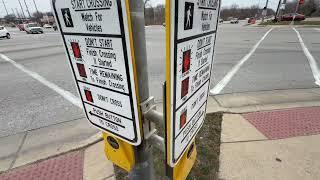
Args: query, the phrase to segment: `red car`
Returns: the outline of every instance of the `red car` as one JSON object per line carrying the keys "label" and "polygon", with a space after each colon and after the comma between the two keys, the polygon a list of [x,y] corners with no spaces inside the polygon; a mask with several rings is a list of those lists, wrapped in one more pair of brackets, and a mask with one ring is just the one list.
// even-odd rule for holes
{"label": "red car", "polygon": [[253,17],[248,20],[248,24],[255,24],[256,22],[256,18]]}
{"label": "red car", "polygon": [[289,13],[291,14],[286,14],[281,17],[281,20],[284,21],[292,21],[295,14],[295,21],[301,21],[305,20],[305,15],[300,14],[296,13]]}
{"label": "red car", "polygon": [[20,31],[25,31],[24,24],[18,24],[17,26]]}

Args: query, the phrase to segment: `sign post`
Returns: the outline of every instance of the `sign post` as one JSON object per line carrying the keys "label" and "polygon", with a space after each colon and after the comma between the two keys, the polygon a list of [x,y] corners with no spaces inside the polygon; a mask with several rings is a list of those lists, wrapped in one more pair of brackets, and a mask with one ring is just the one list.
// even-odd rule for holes
{"label": "sign post", "polygon": [[[181,162],[194,163],[195,157],[192,155],[195,150],[194,139],[204,122],[206,110],[213,61],[216,36],[220,6],[220,0],[167,0],[166,16],[167,34],[167,92],[166,107],[167,111],[166,124],[167,133],[166,142],[166,150],[167,162],[170,167],[176,168],[189,166],[180,164]],[[186,177],[190,170],[185,174],[179,177]],[[187,161],[187,159],[193,159],[193,161]],[[173,173],[173,177],[178,177]]]}
{"label": "sign post", "polygon": [[[51,0],[54,12],[61,33],[69,63],[77,86],[86,116],[90,123],[103,131],[106,145],[105,150],[108,158],[125,170],[130,171],[129,178],[134,179],[151,180],[155,178],[152,159],[149,147],[152,143],[161,150],[165,149],[167,161],[167,172],[172,172],[169,178],[174,179],[185,179],[190,171],[196,159],[196,147],[194,139],[204,122],[205,117],[214,51],[220,4],[220,0],[167,0],[166,10],[167,38],[167,68],[165,92],[165,119],[162,114],[155,111],[153,99],[149,95],[144,13],[144,0]],[[161,122],[164,118],[166,122],[166,139],[156,135],[156,130],[151,122]]]}
{"label": "sign post", "polygon": [[52,5],[59,29],[60,29],[71,69],[73,73],[87,119],[96,127],[104,131],[104,137],[106,145],[105,150],[107,157],[122,168],[130,172],[129,179],[154,179],[153,165],[150,154],[147,150],[147,144],[143,137],[146,130],[142,131],[143,127],[142,122],[142,115],[140,105],[146,103],[150,99],[149,94],[144,23],[144,4],[142,0],[106,0],[102,1],[70,0],[52,0]]}

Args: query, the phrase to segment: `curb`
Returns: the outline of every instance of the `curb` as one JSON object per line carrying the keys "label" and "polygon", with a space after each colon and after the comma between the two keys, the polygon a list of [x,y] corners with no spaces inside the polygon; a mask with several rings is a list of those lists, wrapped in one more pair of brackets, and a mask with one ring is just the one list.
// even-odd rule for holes
{"label": "curb", "polygon": [[255,92],[239,93],[229,94],[210,96],[208,103],[208,113],[213,113],[218,112],[235,114],[253,112],[267,111],[274,110],[295,108],[302,107],[311,107],[320,106],[320,88],[313,88],[311,89],[301,89],[281,90],[265,91]]}
{"label": "curb", "polygon": [[59,154],[63,154],[68,152],[77,150],[81,149],[86,148],[97,143],[101,141],[103,141],[102,133],[100,132],[99,132],[85,140],[78,143],[74,143],[66,144],[61,148],[62,153]]}
{"label": "curb", "polygon": [[32,161],[25,162],[22,164],[17,165],[19,166],[12,165],[14,166],[4,171],[0,171],[0,174],[17,169],[18,168],[26,166],[40,162],[53,158],[64,155],[71,152],[76,151],[83,149],[89,148],[89,147],[94,145],[104,140],[101,133],[98,133],[94,135],[85,140],[78,143],[72,143],[64,144],[59,151],[56,151],[56,153],[52,153],[38,159],[36,159]]}
{"label": "curb", "polygon": [[64,154],[69,152],[83,149],[95,144],[103,140],[101,132],[92,127],[85,118],[80,118],[73,120],[64,122],[16,134],[0,138],[0,142],[5,144],[8,146],[4,146],[0,152],[0,172],[5,172],[15,168],[30,164]]}

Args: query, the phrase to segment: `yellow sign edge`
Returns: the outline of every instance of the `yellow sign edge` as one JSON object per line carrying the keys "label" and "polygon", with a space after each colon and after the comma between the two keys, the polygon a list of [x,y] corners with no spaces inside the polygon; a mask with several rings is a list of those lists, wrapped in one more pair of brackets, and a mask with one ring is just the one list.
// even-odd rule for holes
{"label": "yellow sign edge", "polygon": [[171,133],[171,12],[171,0],[166,0],[165,10],[166,14],[165,16],[166,34],[166,83],[166,117],[167,121],[166,122],[166,129],[167,133],[166,140],[166,151],[166,157],[168,166],[170,163],[170,154],[171,144],[170,142],[172,134]]}
{"label": "yellow sign edge", "polygon": [[135,82],[138,82],[137,74],[137,70],[136,63],[134,47],[133,40],[133,35],[131,17],[129,0],[125,0],[126,11],[127,17],[128,28],[130,43],[130,47],[132,59],[133,70],[135,85],[136,96],[137,106],[138,107],[137,111],[138,111],[140,131],[141,140],[140,145],[144,139],[143,132],[142,115],[140,107],[140,101],[139,88],[137,83]]}

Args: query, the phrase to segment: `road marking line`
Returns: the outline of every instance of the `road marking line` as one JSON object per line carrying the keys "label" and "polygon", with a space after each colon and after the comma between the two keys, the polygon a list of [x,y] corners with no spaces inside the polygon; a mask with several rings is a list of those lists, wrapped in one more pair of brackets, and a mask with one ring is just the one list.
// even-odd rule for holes
{"label": "road marking line", "polygon": [[211,95],[214,95],[219,94],[230,81],[237,72],[246,61],[253,55],[256,50],[260,45],[262,42],[274,28],[271,28],[270,30],[266,32],[264,36],[259,40],[257,44],[255,44],[248,54],[243,57],[224,77],[210,92]]}
{"label": "road marking line", "polygon": [[296,28],[292,28],[296,33],[298,37],[300,44],[304,52],[304,53],[308,60],[313,74],[315,80],[315,84],[319,86],[320,86],[320,71],[319,69],[316,61],[308,49],[303,40],[299,32],[299,31],[296,30]]}
{"label": "road marking line", "polygon": [[82,104],[80,99],[72,94],[72,93],[63,89],[51,82],[47,80],[39,74],[29,70],[22,65],[17,63],[13,60],[3,54],[0,53],[0,58],[10,63],[17,68],[30,76],[36,80],[40,82],[51,89],[56,92],[67,100],[76,106],[82,108]]}

